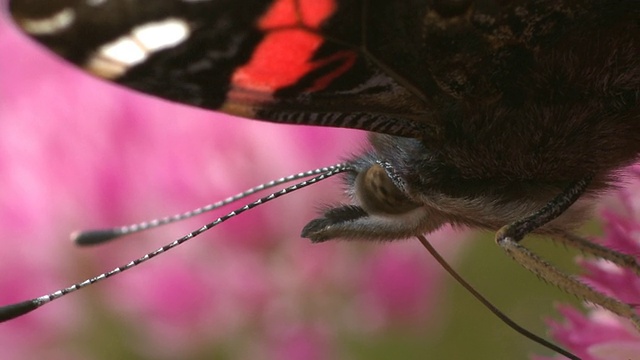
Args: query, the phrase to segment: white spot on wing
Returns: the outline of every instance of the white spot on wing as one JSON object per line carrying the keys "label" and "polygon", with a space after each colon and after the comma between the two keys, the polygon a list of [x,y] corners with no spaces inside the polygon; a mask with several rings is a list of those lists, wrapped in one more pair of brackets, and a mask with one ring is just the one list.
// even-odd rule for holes
{"label": "white spot on wing", "polygon": [[142,62],[147,56],[146,49],[142,48],[139,44],[129,37],[122,37],[113,42],[103,46],[99,50],[99,56],[108,58],[108,59],[119,62],[126,66],[130,66]]}
{"label": "white spot on wing", "polygon": [[26,32],[33,35],[49,35],[57,33],[69,27],[75,20],[75,14],[74,10],[70,8],[66,8],[47,18],[41,19],[32,19],[24,18],[20,19],[20,25],[24,30]]}
{"label": "white spot on wing", "polygon": [[90,58],[85,67],[91,72],[104,78],[113,79],[123,75],[128,69],[143,62],[154,52],[173,47],[185,41],[190,34],[190,28],[186,21],[175,18],[171,18],[162,21],[149,23],[133,28],[130,33],[100,47],[92,58]]}
{"label": "white spot on wing", "polygon": [[174,19],[170,19],[160,23],[153,23],[140,26],[136,28],[132,31],[133,36],[149,51],[156,51],[177,45],[186,39],[189,34],[189,28],[185,21]]}

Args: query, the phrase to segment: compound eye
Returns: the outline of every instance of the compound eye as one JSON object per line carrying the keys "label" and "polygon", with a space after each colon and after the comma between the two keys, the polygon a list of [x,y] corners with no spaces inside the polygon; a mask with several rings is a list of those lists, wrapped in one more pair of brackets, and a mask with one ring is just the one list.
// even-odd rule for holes
{"label": "compound eye", "polygon": [[382,166],[377,164],[372,166],[365,171],[358,174],[355,184],[356,188],[356,194],[360,202],[363,209],[370,214],[386,214],[395,215],[402,214],[419,207],[420,205],[413,202],[395,185]]}

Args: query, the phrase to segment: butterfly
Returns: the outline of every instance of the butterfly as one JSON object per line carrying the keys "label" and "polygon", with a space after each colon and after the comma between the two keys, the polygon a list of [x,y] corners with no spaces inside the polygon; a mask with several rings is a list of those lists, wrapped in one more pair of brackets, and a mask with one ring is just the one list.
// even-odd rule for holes
{"label": "butterfly", "polygon": [[619,170],[636,161],[640,152],[640,107],[638,103],[640,85],[639,26],[640,11],[634,1],[415,1],[389,2],[357,0],[289,0],[233,2],[229,1],[52,1],[11,1],[12,16],[24,31],[61,56],[97,76],[164,99],[252,119],[283,123],[351,128],[369,131],[371,149],[347,160],[345,175],[351,204],[333,206],[303,228],[302,235],[317,243],[339,238],[387,241],[430,233],[447,224],[496,231],[496,242],[508,255],[546,281],[639,324],[640,320],[631,306],[601,294],[550,265],[520,243],[527,233],[541,234],[582,251],[640,271],[634,259],[576,236],[575,229],[586,219],[598,196],[617,183]]}

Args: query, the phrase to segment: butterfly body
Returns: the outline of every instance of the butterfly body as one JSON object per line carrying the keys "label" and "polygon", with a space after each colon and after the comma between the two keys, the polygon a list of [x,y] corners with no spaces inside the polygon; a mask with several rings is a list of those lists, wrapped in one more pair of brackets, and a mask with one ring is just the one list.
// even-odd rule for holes
{"label": "butterfly body", "polygon": [[[446,223],[495,230],[535,212],[547,203],[571,182],[589,176],[594,178],[582,199],[554,221],[535,231],[545,233],[572,230],[588,216],[593,197],[616,182],[619,169],[637,160],[640,152],[640,64],[638,53],[640,46],[639,8],[631,2],[590,2],[584,9],[567,7],[555,2],[538,1],[513,12],[489,19],[476,13],[476,23],[468,8],[462,14],[465,18],[452,17],[447,21],[426,15],[424,51],[428,72],[423,76],[432,80],[435,87],[421,86],[421,92],[428,95],[428,128],[419,139],[401,138],[377,134],[371,135],[373,151],[360,159],[362,174],[379,160],[389,164],[389,176],[404,193],[408,202],[422,205],[402,220],[394,213],[385,221],[381,220],[382,212],[364,208],[369,217],[333,210],[307,228],[305,235],[320,241],[335,237],[388,239],[410,237],[416,233],[429,233]],[[355,203],[366,203],[354,175],[348,183]],[[484,29],[485,22],[493,24]]]}

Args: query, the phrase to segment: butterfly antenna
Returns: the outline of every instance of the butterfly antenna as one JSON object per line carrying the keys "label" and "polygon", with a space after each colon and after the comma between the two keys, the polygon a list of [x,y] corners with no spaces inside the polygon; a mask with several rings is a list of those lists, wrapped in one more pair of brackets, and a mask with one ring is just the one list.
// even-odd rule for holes
{"label": "butterfly antenna", "polygon": [[529,339],[547,348],[572,360],[581,360],[579,357],[542,338],[527,330],[519,325],[496,307],[459,275],[446,261],[428,241],[423,235],[416,236],[421,243],[444,269],[460,284],[487,308],[502,321],[514,330]]}
{"label": "butterfly antenna", "polygon": [[218,225],[244,212],[275,199],[319,182],[339,173],[352,170],[351,166],[347,164],[339,164],[326,168],[328,170],[310,179],[295,184],[279,191],[270,194],[231,212],[172,242],[160,248],[126,264],[115,268],[114,269],[70,286],[36,298],[0,307],[0,322],[7,321],[26,314],[51,302],[66,295],[130,269],[174,248]]}
{"label": "butterfly antenna", "polygon": [[283,184],[329,172],[344,164],[330,166],[316,169],[288,176],[259,185],[215,203],[206,205],[197,209],[174,215],[130,225],[106,229],[99,229],[76,232],[71,235],[71,239],[79,246],[85,246],[101,244],[118,238],[127,235],[147,230],[194,217],[221,207],[225,206],[261,191]]}

